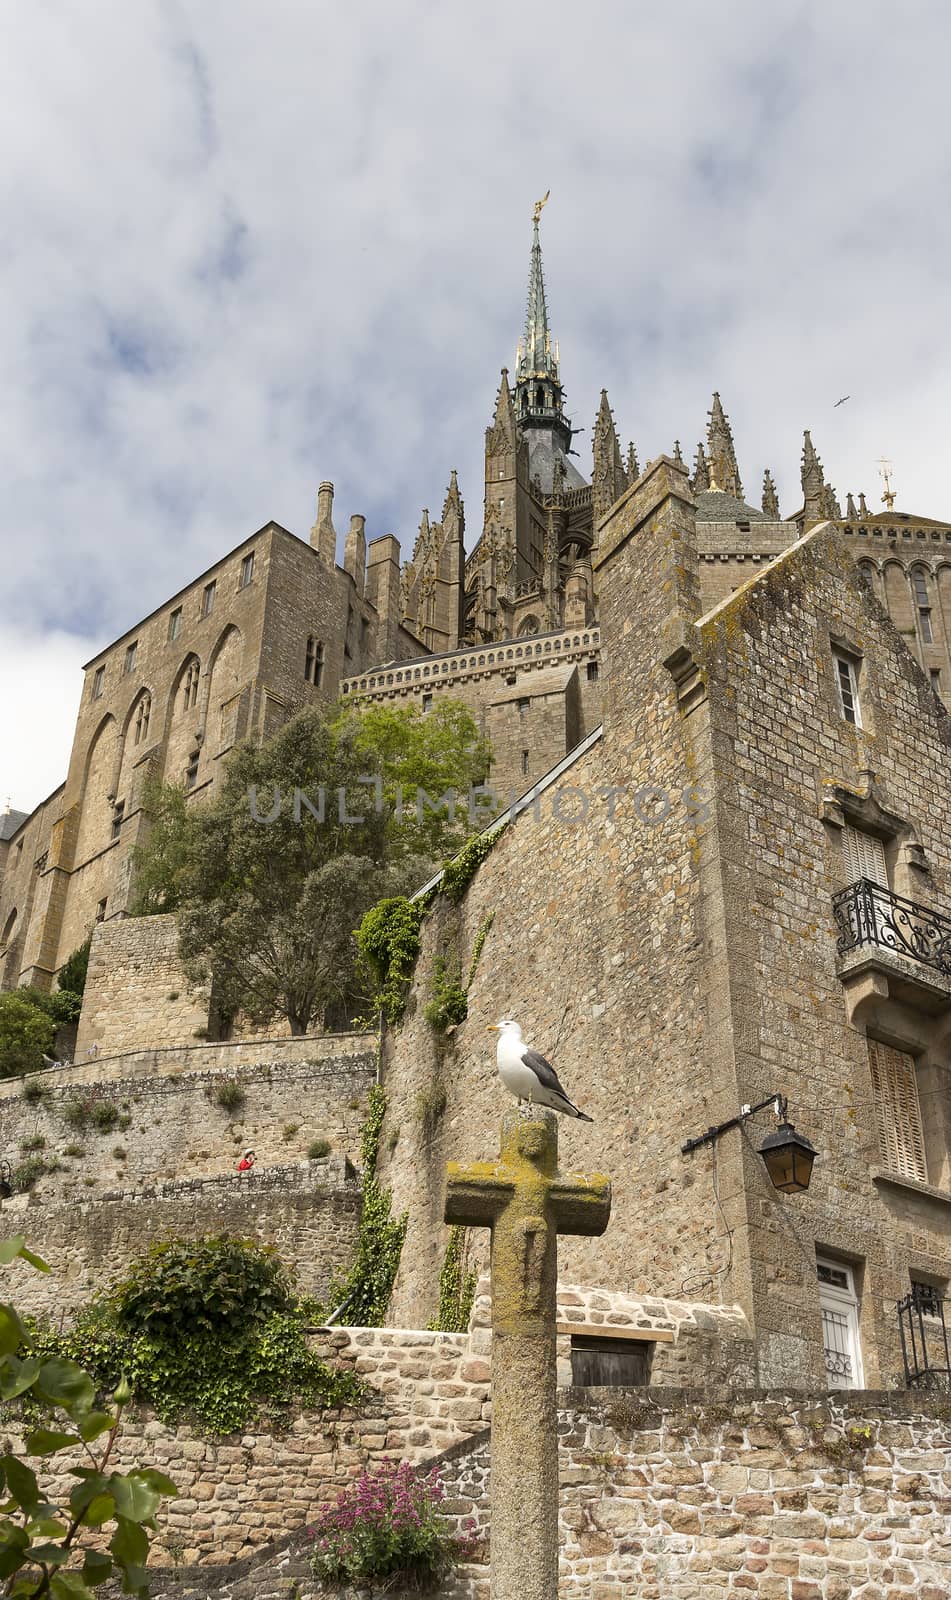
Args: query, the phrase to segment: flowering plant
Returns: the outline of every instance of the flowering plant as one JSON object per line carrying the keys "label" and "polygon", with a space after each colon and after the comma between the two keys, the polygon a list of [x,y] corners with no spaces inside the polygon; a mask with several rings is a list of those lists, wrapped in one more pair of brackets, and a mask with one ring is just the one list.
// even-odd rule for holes
{"label": "flowering plant", "polygon": [[365,1583],[381,1592],[394,1587],[434,1589],[457,1561],[468,1556],[472,1534],[456,1535],[436,1509],[446,1494],[436,1468],[420,1476],[408,1462],[398,1463],[385,1458],[375,1470],[365,1469],[355,1483],[339,1493],[336,1504],[324,1507],[309,1533],[315,1542],[312,1563],[315,1576],[328,1586]]}

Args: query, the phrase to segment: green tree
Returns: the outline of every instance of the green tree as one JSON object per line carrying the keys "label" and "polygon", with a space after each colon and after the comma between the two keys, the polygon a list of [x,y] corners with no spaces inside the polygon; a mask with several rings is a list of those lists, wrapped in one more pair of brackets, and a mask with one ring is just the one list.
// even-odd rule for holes
{"label": "green tree", "polygon": [[57,974],[58,991],[75,995],[81,998],[84,992],[92,937],[91,933],[87,938],[65,961]]}
{"label": "green tree", "polygon": [[[149,1593],[145,1570],[155,1515],[163,1496],[177,1494],[173,1481],[151,1468],[137,1468],[125,1475],[108,1469],[129,1389],[123,1380],[105,1408],[98,1404],[93,1379],[74,1362],[34,1353],[28,1332],[12,1304],[0,1304],[0,1396],[5,1404],[20,1400],[29,1418],[23,1454],[15,1453],[7,1439],[0,1460],[0,1578],[5,1596],[34,1600],[94,1600],[94,1590],[117,1574],[126,1593],[144,1597]],[[78,1464],[71,1469],[75,1483],[62,1504],[40,1485],[40,1465],[62,1451],[73,1451]],[[23,1237],[0,1240],[0,1265],[7,1266],[19,1258],[43,1272],[49,1268],[27,1249]],[[102,1548],[103,1530],[112,1528],[107,1550]],[[91,1532],[97,1540],[94,1549],[87,1539]]]}
{"label": "green tree", "polygon": [[143,799],[143,808],[149,819],[148,833],[144,843],[134,847],[132,853],[133,887],[130,908],[131,915],[141,916],[175,911],[182,902],[192,850],[194,809],[188,809],[184,785],[152,783],[147,785]]}
{"label": "green tree", "polygon": [[430,719],[409,711],[368,713],[367,727],[357,715],[309,708],[299,713],[263,746],[243,745],[233,753],[217,798],[186,809],[182,793],[165,791],[156,803],[151,837],[137,856],[137,910],[178,909],[181,955],[191,982],[214,980],[215,1006],[226,1016],[242,1011],[262,1025],[283,1014],[297,1036],[329,1015],[351,1015],[367,995],[366,977],[358,970],[355,930],[365,912],[380,899],[416,887],[464,834],[468,821],[430,813],[401,827],[392,805],[397,785],[424,786],[434,798],[453,785],[461,792],[486,769],[489,750],[464,707]]}
{"label": "green tree", "polygon": [[[340,712],[335,727],[351,729],[357,748],[381,764],[392,855],[426,856],[434,865],[460,848],[474,829],[469,820],[469,789],[485,782],[492,758],[490,742],[481,734],[467,707],[461,701],[445,700],[425,714],[415,707],[374,706],[362,712],[349,705]],[[435,804],[448,793],[455,798],[455,808]],[[476,826],[483,827],[487,817],[483,809]]]}
{"label": "green tree", "polygon": [[0,994],[0,1077],[10,1077],[39,1070],[43,1064],[43,1056],[52,1050],[57,1025],[46,1010],[42,1009],[20,990]]}

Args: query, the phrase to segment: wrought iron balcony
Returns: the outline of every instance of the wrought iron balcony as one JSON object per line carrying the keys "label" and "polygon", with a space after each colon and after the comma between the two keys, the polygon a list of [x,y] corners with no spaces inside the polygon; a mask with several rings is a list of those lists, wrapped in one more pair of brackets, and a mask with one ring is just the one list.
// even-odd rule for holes
{"label": "wrought iron balcony", "polygon": [[837,949],[839,956],[844,956],[868,946],[888,951],[929,967],[946,979],[951,979],[951,919],[934,910],[922,906],[870,880],[861,878],[835,895],[832,903],[838,931]]}
{"label": "wrought iron balcony", "polygon": [[906,1386],[947,1391],[951,1388],[951,1355],[945,1317],[945,1301],[929,1285],[915,1284],[910,1294],[898,1304],[899,1327],[905,1371]]}

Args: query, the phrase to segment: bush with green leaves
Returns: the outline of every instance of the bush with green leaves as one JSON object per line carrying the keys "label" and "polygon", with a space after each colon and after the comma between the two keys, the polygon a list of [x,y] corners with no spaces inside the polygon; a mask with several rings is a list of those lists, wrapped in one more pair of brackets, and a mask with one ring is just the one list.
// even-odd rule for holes
{"label": "bush with green leaves", "polygon": [[330,1142],[324,1138],[320,1138],[311,1142],[308,1148],[307,1155],[309,1160],[318,1160],[323,1158],[330,1154],[331,1148]]}
{"label": "bush with green leaves", "polygon": [[386,1094],[381,1086],[375,1085],[370,1089],[368,1115],[362,1131],[362,1213],[356,1258],[346,1279],[333,1285],[329,1303],[335,1307],[346,1305],[348,1322],[353,1326],[375,1327],[383,1325],[396,1276],[408,1222],[408,1211],[395,1220],[391,1213],[391,1195],[380,1183],[377,1174],[380,1142],[386,1107]]}
{"label": "bush with green leaves", "polygon": [[[6,1596],[32,1600],[94,1600],[94,1590],[116,1576],[127,1594],[146,1596],[149,1531],[155,1529],[155,1514],[164,1496],[178,1494],[173,1481],[152,1468],[137,1468],[126,1474],[112,1471],[109,1464],[130,1387],[121,1380],[107,1403],[98,1402],[94,1380],[75,1363],[39,1352],[12,1304],[0,1304],[0,1394],[7,1412],[17,1402],[27,1429],[23,1454],[15,1452],[7,1439],[0,1461],[0,1577]],[[70,1450],[77,1464],[69,1469],[75,1482],[65,1500],[42,1486],[39,1475],[51,1456]],[[0,1241],[0,1265],[8,1267],[18,1258],[45,1272],[47,1265],[27,1249],[22,1236]]]}
{"label": "bush with green leaves", "polygon": [[420,930],[424,909],[420,902],[401,897],[388,897],[378,902],[364,915],[356,935],[362,965],[370,975],[374,989],[373,1008],[382,1012],[387,1022],[397,1026],[402,1020],[409,986],[420,947]]}
{"label": "bush with green leaves", "polygon": [[352,1375],[331,1369],[310,1351],[305,1334],[319,1309],[298,1295],[294,1274],[271,1248],[256,1241],[224,1236],[193,1240],[170,1240],[154,1243],[112,1290],[96,1298],[67,1334],[37,1328],[34,1337],[51,1354],[66,1354],[85,1363],[104,1388],[125,1372],[135,1398],[152,1406],[163,1421],[172,1423],[187,1415],[214,1434],[234,1433],[260,1415],[279,1426],[296,1406],[323,1407],[357,1403],[364,1389]]}
{"label": "bush with green leaves", "polygon": [[43,1057],[52,1051],[57,1025],[47,1011],[39,1007],[20,989],[0,994],[0,1077],[7,1078],[40,1070],[43,1065]]}
{"label": "bush with green leaves", "polygon": [[14,1168],[11,1174],[11,1185],[14,1193],[29,1193],[41,1178],[60,1170],[60,1162],[54,1157],[49,1158],[34,1154],[28,1156]]}
{"label": "bush with green leaves", "polygon": [[394,1587],[435,1590],[456,1564],[471,1554],[473,1519],[466,1519],[464,1535],[456,1535],[438,1508],[445,1494],[437,1467],[424,1474],[405,1461],[398,1463],[385,1458],[377,1468],[365,1468],[357,1480],[338,1494],[336,1504],[324,1507],[308,1532],[314,1543],[312,1566],[315,1576],[327,1586],[365,1585],[384,1592]]}
{"label": "bush with green leaves", "polygon": [[72,952],[57,973],[57,983],[59,991],[82,997],[84,992],[87,975],[92,936],[90,934],[81,946]]}
{"label": "bush with green leaves", "polygon": [[240,1083],[233,1079],[226,1079],[214,1085],[209,1097],[215,1105],[229,1113],[236,1113],[242,1110],[246,1102],[246,1091]]}

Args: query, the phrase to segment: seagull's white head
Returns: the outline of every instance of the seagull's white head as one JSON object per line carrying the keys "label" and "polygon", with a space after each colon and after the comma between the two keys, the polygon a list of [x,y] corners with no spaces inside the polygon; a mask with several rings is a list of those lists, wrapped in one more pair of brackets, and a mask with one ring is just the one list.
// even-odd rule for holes
{"label": "seagull's white head", "polygon": [[509,1018],[503,1018],[496,1024],[490,1025],[487,1031],[496,1031],[501,1034],[512,1036],[520,1040],[522,1037],[522,1028],[518,1022]]}

